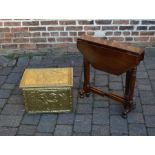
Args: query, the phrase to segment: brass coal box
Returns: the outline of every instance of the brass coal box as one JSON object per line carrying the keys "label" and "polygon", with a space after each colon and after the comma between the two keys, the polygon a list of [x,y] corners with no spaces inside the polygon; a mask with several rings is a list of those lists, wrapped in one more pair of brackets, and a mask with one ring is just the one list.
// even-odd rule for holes
{"label": "brass coal box", "polygon": [[23,93],[26,111],[30,113],[38,113],[59,112],[67,112],[72,111],[72,96],[73,76],[73,68],[46,68],[42,69],[25,69],[23,76],[20,83],[20,89],[21,87]]}

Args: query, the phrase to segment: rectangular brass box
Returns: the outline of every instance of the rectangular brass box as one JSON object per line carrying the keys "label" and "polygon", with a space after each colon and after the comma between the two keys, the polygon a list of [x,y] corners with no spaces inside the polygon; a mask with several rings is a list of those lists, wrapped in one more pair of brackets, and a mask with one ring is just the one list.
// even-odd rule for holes
{"label": "rectangular brass box", "polygon": [[72,111],[72,96],[73,76],[73,68],[46,68],[42,69],[25,69],[23,76],[20,83],[20,88],[22,89],[23,93],[26,111],[30,113],[38,113],[59,112],[67,112]]}

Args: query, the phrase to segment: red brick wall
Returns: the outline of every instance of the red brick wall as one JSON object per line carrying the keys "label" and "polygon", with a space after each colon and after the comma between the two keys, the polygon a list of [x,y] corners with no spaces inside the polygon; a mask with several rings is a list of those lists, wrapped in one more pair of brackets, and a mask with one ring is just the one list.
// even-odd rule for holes
{"label": "red brick wall", "polygon": [[22,20],[24,19],[18,20],[14,20],[12,19],[8,20],[4,20],[0,19],[0,49],[33,49],[51,47],[56,46],[60,46],[71,45],[75,44],[77,37],[83,34],[95,35],[99,36],[106,37],[111,40],[117,40],[123,42],[127,42],[140,44],[153,45],[155,42],[155,20],[110,20],[112,19],[106,20],[47,20]]}

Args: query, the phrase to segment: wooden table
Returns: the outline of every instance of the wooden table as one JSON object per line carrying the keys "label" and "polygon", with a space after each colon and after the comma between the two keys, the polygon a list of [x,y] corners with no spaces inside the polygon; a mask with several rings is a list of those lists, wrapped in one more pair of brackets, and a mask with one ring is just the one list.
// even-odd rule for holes
{"label": "wooden table", "polygon": [[[134,107],[133,100],[134,91],[136,76],[136,72],[137,66],[140,62],[140,61],[144,59],[144,49],[136,47],[130,46],[129,45],[125,43],[121,43],[114,41],[104,40],[86,35],[77,39],[77,47],[83,55],[84,71],[84,81],[83,88],[80,92],[80,96],[82,97],[86,96],[88,97],[91,91],[92,92],[102,96],[106,96],[123,103],[124,109],[122,115],[125,119],[127,117],[127,113],[131,111]],[[120,75],[126,72],[126,77],[125,92],[123,97],[115,94],[109,93],[104,92],[90,85],[90,65],[99,70],[115,75]]]}

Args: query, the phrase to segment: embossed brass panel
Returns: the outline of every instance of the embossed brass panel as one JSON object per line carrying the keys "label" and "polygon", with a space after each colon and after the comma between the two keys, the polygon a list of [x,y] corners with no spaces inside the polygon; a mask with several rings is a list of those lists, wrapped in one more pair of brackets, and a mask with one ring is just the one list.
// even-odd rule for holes
{"label": "embossed brass panel", "polygon": [[72,93],[71,88],[73,84],[73,69],[71,68],[46,68],[44,69],[26,69],[24,73],[20,84],[20,88],[22,88],[23,92],[24,99],[26,111],[30,113],[37,113],[58,112],[68,112],[72,110]]}
{"label": "embossed brass panel", "polygon": [[42,69],[26,69],[24,73],[20,84],[20,88],[40,87],[50,87],[59,86],[57,87],[64,86],[72,86],[73,84],[73,69],[71,68],[46,68]]}

